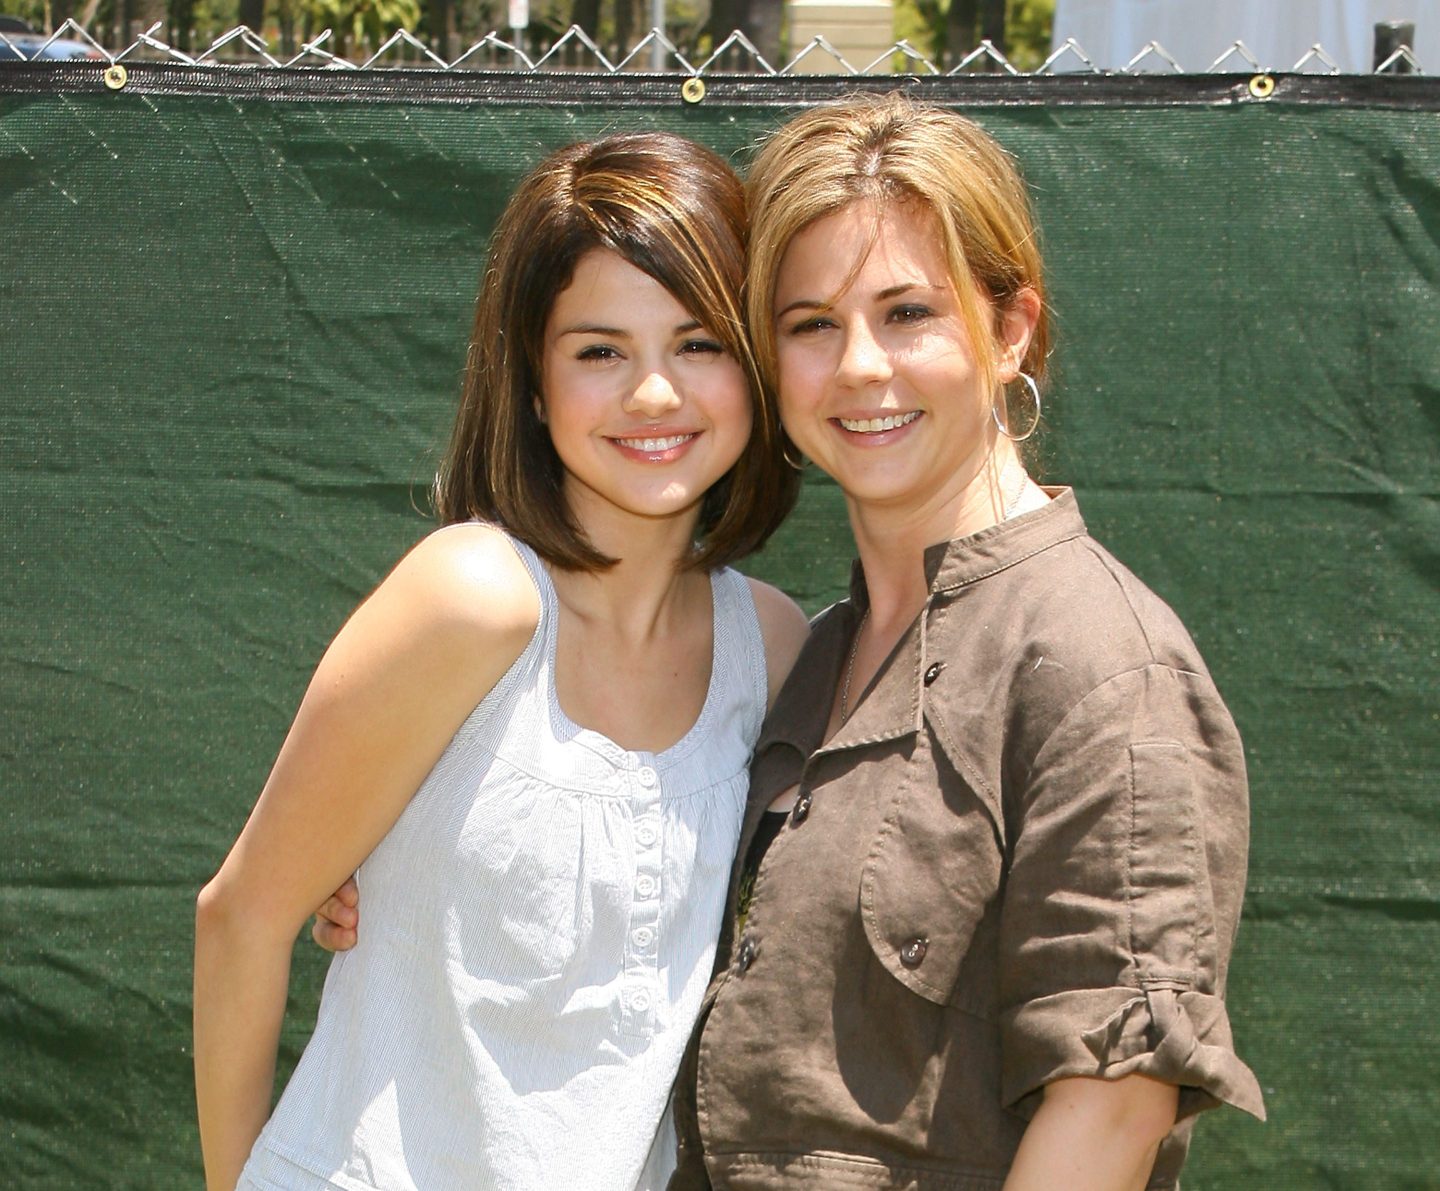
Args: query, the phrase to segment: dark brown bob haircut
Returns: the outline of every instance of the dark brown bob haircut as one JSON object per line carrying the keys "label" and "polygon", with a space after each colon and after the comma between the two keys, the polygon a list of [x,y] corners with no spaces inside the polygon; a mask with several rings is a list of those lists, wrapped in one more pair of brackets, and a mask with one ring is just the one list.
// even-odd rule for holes
{"label": "dark brown bob haircut", "polygon": [[543,335],[555,298],[569,285],[579,260],[594,249],[608,249],[656,280],[740,362],[748,380],[754,413],[751,437],[738,462],[705,494],[695,552],[683,564],[690,569],[712,569],[758,549],[778,527],[798,496],[798,475],[784,460],[785,441],[773,399],[762,386],[743,320],[746,220],[743,186],[730,166],[712,151],[671,133],[621,133],[560,149],[523,178],[496,225],[477,302],[462,399],[445,459],[436,477],[435,506],[442,525],[476,518],[499,524],[559,568],[595,571],[614,564],[587,539],[563,497],[564,468],[534,407],[542,387]]}

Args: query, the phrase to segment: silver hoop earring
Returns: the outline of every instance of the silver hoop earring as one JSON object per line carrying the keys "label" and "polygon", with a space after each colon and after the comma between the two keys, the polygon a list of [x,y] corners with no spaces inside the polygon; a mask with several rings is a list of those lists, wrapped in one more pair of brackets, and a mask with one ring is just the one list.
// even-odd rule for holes
{"label": "silver hoop earring", "polygon": [[786,440],[782,446],[782,457],[785,463],[792,469],[798,472],[804,471],[807,461],[803,455],[799,455],[798,460],[791,455],[791,444]]}
{"label": "silver hoop earring", "polygon": [[[1023,442],[1032,436],[1040,425],[1042,410],[1042,399],[1036,382],[1032,376],[1020,371],[1016,378],[1022,381],[1028,390],[1034,405],[1034,413],[1032,421],[1022,434],[1012,434],[1006,423],[1008,419],[1008,403],[1006,421],[1002,421],[999,410],[1001,402],[992,403],[992,417],[999,432],[1006,437],[1016,442]],[[1002,402],[1006,393],[1002,389]]]}

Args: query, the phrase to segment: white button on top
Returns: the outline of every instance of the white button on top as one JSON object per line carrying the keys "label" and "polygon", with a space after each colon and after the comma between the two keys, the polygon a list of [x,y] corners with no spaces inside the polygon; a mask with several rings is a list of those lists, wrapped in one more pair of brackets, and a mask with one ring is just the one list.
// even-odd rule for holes
{"label": "white button on top", "polygon": [[643,874],[637,877],[636,882],[636,891],[639,897],[644,898],[649,898],[654,894],[656,887],[656,882],[651,876]]}
{"label": "white button on top", "polygon": [[657,772],[652,768],[647,766],[640,769],[637,775],[639,782],[646,787],[653,787],[657,781]]}
{"label": "white button on top", "polygon": [[639,927],[632,932],[631,939],[635,946],[642,949],[648,946],[653,938],[653,932],[650,928],[644,927]]}
{"label": "white button on top", "polygon": [[636,826],[635,835],[636,840],[642,847],[650,847],[657,841],[657,834],[654,824],[647,822],[643,822]]}
{"label": "white button on top", "polygon": [[631,995],[630,1002],[631,1007],[635,1012],[644,1013],[650,1008],[651,1000],[649,993],[642,989],[636,991]]}

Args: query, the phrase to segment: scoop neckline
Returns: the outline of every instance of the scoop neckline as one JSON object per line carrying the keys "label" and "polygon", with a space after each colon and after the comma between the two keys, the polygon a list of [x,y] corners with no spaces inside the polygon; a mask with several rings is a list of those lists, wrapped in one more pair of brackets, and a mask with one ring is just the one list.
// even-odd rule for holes
{"label": "scoop neckline", "polygon": [[602,731],[579,724],[566,713],[560,702],[557,684],[553,679],[558,638],[559,601],[548,573],[543,566],[539,569],[544,577],[544,610],[549,623],[545,635],[546,661],[552,677],[549,685],[549,701],[552,719],[569,739],[586,745],[621,767],[648,761],[656,768],[668,768],[680,760],[698,745],[719,701],[722,636],[722,593],[721,572],[718,568],[709,573],[712,604],[712,638],[710,675],[702,707],[690,727],[673,743],[660,751],[626,749]]}

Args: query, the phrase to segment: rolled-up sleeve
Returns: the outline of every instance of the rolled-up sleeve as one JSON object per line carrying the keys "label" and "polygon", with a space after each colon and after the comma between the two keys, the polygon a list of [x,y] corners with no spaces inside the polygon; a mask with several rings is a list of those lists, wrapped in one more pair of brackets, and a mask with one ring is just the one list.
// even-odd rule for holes
{"label": "rolled-up sleeve", "polygon": [[1248,795],[1239,735],[1207,674],[1153,664],[1108,679],[1070,709],[1015,783],[1010,866],[1003,897],[999,966],[1004,1102],[1028,1116],[1045,1084],[1068,1075],[1116,1078],[1138,1072],[1181,1087],[1180,1118],[1224,1101],[1263,1119],[1263,1101],[1256,1078],[1235,1054],[1224,998],[1226,970],[1243,898],[1248,842]]}

